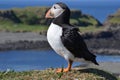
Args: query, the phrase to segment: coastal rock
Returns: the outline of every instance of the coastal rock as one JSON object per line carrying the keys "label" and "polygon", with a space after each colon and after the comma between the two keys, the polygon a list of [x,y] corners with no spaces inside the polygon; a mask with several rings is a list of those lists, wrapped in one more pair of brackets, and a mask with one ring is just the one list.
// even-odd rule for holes
{"label": "coastal rock", "polygon": [[[38,33],[33,33],[29,32],[28,34],[28,32],[24,33],[18,33],[4,32],[0,32],[0,37],[3,37],[1,38],[0,39],[0,51],[13,50],[22,50],[37,49],[41,50],[46,49],[51,49],[51,48],[48,43],[46,37],[46,35],[42,35]],[[87,33],[83,33],[82,35],[87,45],[89,50],[94,53],[103,54],[119,54],[120,56],[120,46],[119,48],[120,42],[120,29],[116,30],[110,31],[102,31],[93,33],[91,32]]]}
{"label": "coastal rock", "polygon": [[93,39],[105,38],[109,38],[113,36],[113,33],[110,31],[99,31],[97,32],[87,32],[82,34],[82,36],[84,39],[88,39],[95,38]]}
{"label": "coastal rock", "polygon": [[46,49],[50,49],[50,47],[47,41],[29,41],[25,40],[27,41],[21,41],[13,42],[9,42],[2,44],[0,44],[0,51],[14,50],[23,50],[36,49],[43,49],[41,50]]}
{"label": "coastal rock", "polygon": [[[111,54],[120,54],[120,46],[119,48],[120,42],[120,28],[116,28],[118,29],[113,29],[106,31],[98,32],[97,34],[95,33],[89,34],[88,38],[87,36],[85,37],[83,36],[87,44],[87,45],[89,48],[90,49],[94,51],[96,52],[94,53],[99,53],[106,54],[104,53]],[[87,34],[88,36],[88,33]]]}

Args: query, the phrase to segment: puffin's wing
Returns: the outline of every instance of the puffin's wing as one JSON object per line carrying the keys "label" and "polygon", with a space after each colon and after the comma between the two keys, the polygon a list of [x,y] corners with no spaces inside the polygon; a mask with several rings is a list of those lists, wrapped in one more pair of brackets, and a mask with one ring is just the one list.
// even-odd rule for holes
{"label": "puffin's wing", "polygon": [[72,28],[63,28],[62,37],[61,35],[61,40],[64,46],[76,57],[80,58],[84,58],[86,60],[94,62],[96,64],[97,64],[96,59],[95,61],[96,56],[89,52],[89,51],[82,37],[79,32],[79,29],[74,27],[70,27]]}

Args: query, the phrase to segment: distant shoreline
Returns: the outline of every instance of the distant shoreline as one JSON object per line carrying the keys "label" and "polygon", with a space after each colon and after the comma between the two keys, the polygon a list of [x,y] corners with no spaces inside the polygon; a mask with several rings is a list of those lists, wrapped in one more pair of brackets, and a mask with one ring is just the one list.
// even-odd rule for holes
{"label": "distant shoreline", "polygon": [[[51,48],[47,41],[46,36],[38,33],[29,32],[21,33],[4,32],[3,32],[0,32],[0,51],[16,50],[37,50],[35,49],[40,50],[44,50],[51,49]],[[110,48],[112,47],[105,48],[106,44],[107,46],[109,42],[108,40],[104,39],[96,39],[90,38],[92,39],[85,39],[86,45],[87,43],[88,48],[91,52],[99,54],[112,55],[120,55],[120,50],[115,48]],[[106,43],[107,41],[108,43]],[[103,45],[100,45],[101,44]]]}

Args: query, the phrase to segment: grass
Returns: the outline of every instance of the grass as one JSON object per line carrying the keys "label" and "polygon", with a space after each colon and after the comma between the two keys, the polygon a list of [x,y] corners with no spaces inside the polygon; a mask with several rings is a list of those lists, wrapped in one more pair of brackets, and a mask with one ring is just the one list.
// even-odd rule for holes
{"label": "grass", "polygon": [[[9,22],[5,23],[7,22],[1,22],[0,25],[0,31],[4,31],[17,32],[46,32],[48,28],[48,26],[44,25],[35,25],[21,24],[14,24],[10,22],[8,23]],[[103,27],[87,26],[89,27],[79,27],[80,31],[83,32],[93,32],[103,30]]]}
{"label": "grass", "polygon": [[43,25],[34,25],[20,24],[14,24],[6,23],[4,24],[0,24],[0,31],[4,31],[17,32],[43,32],[47,30],[49,28],[47,26]]}
{"label": "grass", "polygon": [[73,24],[78,24],[79,23],[78,20],[74,19],[70,19],[70,23]]}
{"label": "grass", "polygon": [[107,22],[109,22],[111,24],[118,24],[119,26],[120,22],[120,9],[118,9],[118,11],[108,17]]}
{"label": "grass", "polygon": [[8,71],[10,72],[4,71],[6,72],[0,72],[0,80],[117,80],[117,78],[109,73],[106,72],[101,70],[90,68],[89,69],[75,70],[69,71],[71,72],[64,73],[60,72],[62,73],[56,73],[54,69],[49,69],[41,71],[26,71],[20,72]]}
{"label": "grass", "polygon": [[97,27],[93,26],[90,26],[86,27],[79,27],[80,31],[83,32],[94,32],[101,31],[105,28],[103,27]]}
{"label": "grass", "polygon": [[[44,18],[46,10],[49,8],[47,7],[27,7],[25,8],[14,8],[10,10],[0,10],[0,13],[2,13],[2,16],[0,16],[0,31],[4,31],[17,32],[42,32],[47,31],[48,27],[47,25],[46,27],[46,22],[47,22],[45,18]],[[71,13],[72,11],[72,16],[71,14],[72,18],[70,20],[71,24],[77,25],[81,26],[79,25],[89,26],[87,27],[82,27],[79,29],[83,32],[86,31],[84,32],[95,31],[99,29],[100,28],[94,27],[91,26],[96,26],[98,23],[98,21],[94,18],[91,16],[82,14],[81,11],[77,10],[72,10]],[[29,24],[33,24],[34,25],[29,25]],[[40,25],[40,24],[44,24],[42,25]],[[38,26],[38,22],[39,24]],[[18,24],[19,23],[21,24]]]}
{"label": "grass", "polygon": [[84,22],[93,23],[91,24],[95,26],[96,24],[97,26],[97,21],[93,18],[89,16],[88,17],[90,18],[84,18],[86,17],[80,18],[79,19],[79,20]]}
{"label": "grass", "polygon": [[114,17],[110,19],[109,22],[111,23],[120,24],[120,17]]}

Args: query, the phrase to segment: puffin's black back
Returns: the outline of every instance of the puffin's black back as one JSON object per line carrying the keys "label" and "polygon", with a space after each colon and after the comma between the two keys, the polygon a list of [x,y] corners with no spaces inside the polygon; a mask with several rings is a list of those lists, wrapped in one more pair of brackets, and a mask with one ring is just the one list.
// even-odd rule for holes
{"label": "puffin's black back", "polygon": [[78,32],[78,29],[73,27],[69,28],[63,28],[63,32],[61,38],[61,40],[63,44],[75,57],[80,58],[84,58],[86,60],[91,61],[97,65],[98,65],[97,61],[96,60],[96,56],[89,51],[82,37]]}

